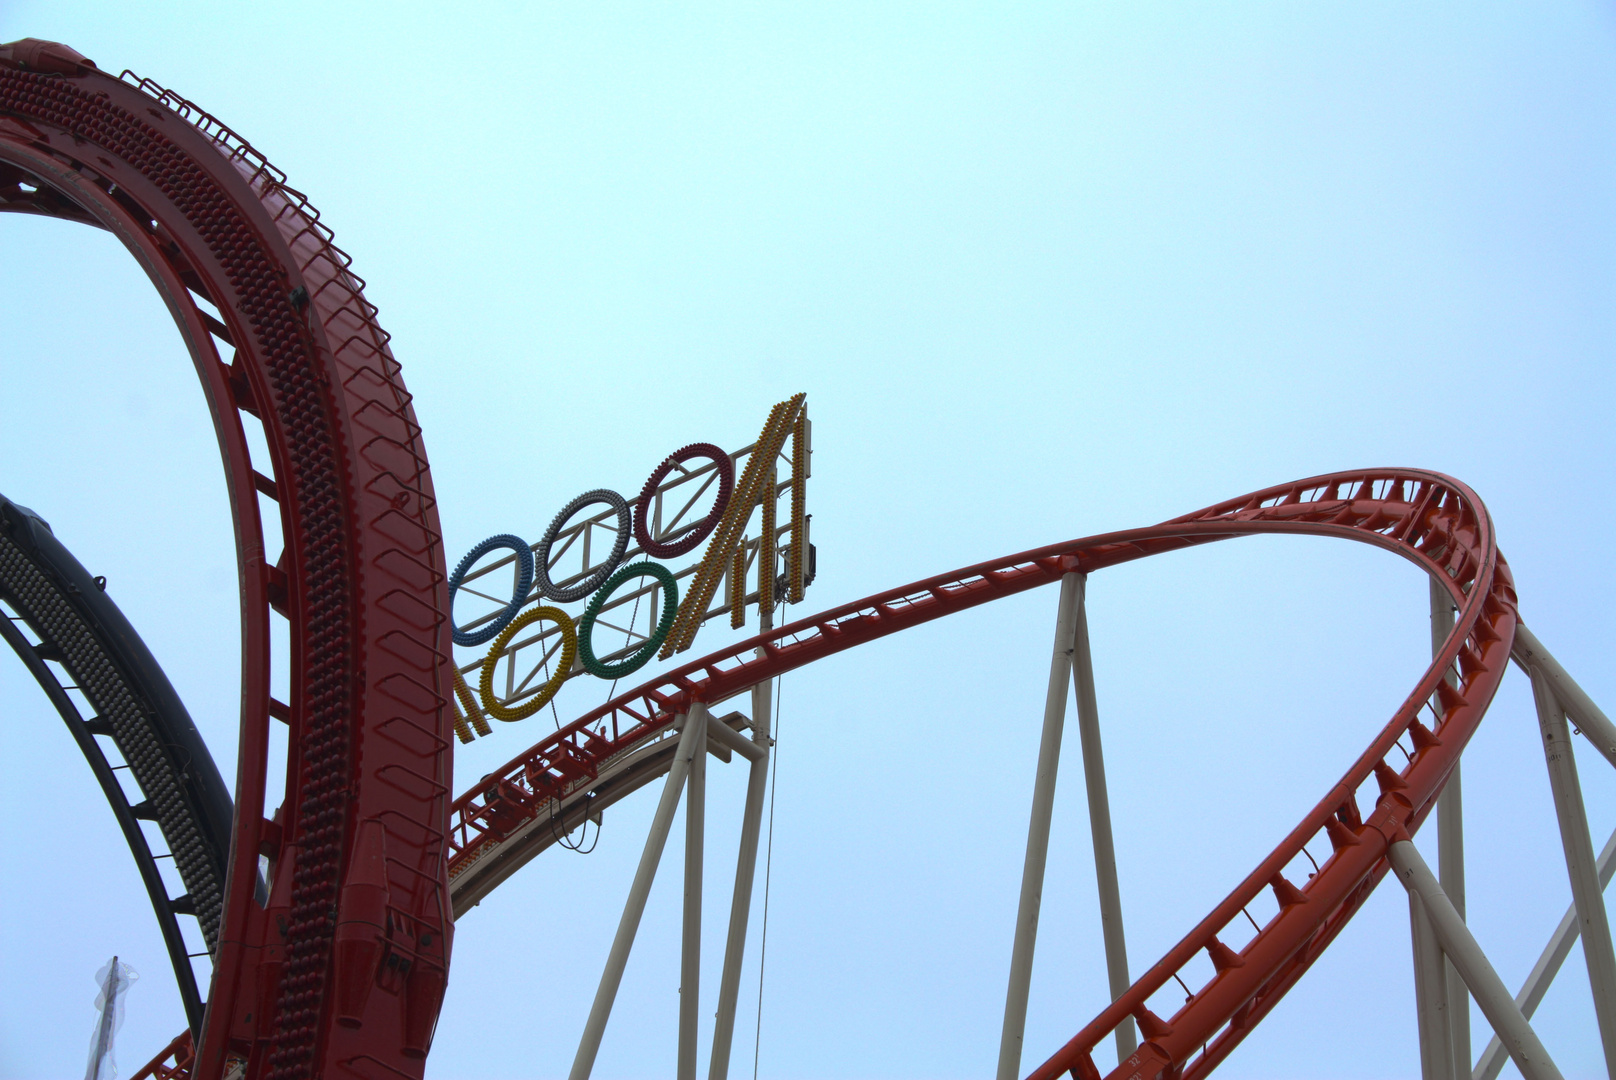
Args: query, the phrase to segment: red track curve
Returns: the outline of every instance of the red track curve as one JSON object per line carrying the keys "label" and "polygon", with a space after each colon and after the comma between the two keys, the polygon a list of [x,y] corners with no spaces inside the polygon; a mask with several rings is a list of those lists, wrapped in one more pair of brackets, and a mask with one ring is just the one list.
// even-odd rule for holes
{"label": "red track curve", "polygon": [[[1057,544],[918,582],[798,621],[685,665],[605,704],[535,745],[453,803],[450,877],[476,872],[476,863],[555,798],[590,782],[607,762],[663,730],[695,702],[716,703],[766,679],[880,637],[1057,580],[1066,572],[1094,570],[1197,544],[1264,532],[1332,536],[1374,544],[1405,557],[1445,583],[1460,609],[1454,631],[1411,693],[1359,759],[1279,846],[1201,923],[1031,1076],[1049,1080],[1067,1072],[1083,1080],[1098,1080],[1090,1052],[1131,1013],[1146,1040],[1138,1052],[1109,1075],[1115,1080],[1200,1077],[1211,1071],[1257,1024],[1327,947],[1385,874],[1389,844],[1414,832],[1423,821],[1497,689],[1510,655],[1517,617],[1512,578],[1497,548],[1487,511],[1467,486],[1440,474],[1416,469],[1331,474],[1270,488],[1155,526]],[[1149,1011],[1146,1003],[1204,949],[1217,971],[1166,1021]],[[1263,890],[1272,888],[1280,910],[1237,954],[1217,938]],[[1333,852],[1300,887],[1282,876],[1308,843],[1323,837]],[[1414,751],[1401,772],[1384,759],[1406,732]],[[1361,816],[1356,793],[1373,777],[1379,790],[1368,817]],[[1443,710],[1434,730],[1419,723],[1418,711],[1435,696]]]}
{"label": "red track curve", "polygon": [[[212,988],[192,1076],[216,1080],[235,1058],[256,1078],[421,1076],[447,977],[450,932],[444,858],[451,766],[448,603],[435,499],[408,393],[360,281],[311,206],[253,149],[200,109],[146,81],[112,78],[63,45],[27,40],[0,47],[0,208],[80,221],[110,230],[140,262],[175,316],[200,375],[219,437],[236,529],[242,593],[243,708],[228,889]],[[287,784],[276,821],[263,820],[270,723],[289,724]],[[269,682],[272,614],[290,628],[290,701],[273,701]],[[259,497],[279,518],[287,549],[276,566],[266,564]],[[260,853],[274,860],[267,909],[253,899]],[[252,461],[243,425],[261,422],[271,460]]]}

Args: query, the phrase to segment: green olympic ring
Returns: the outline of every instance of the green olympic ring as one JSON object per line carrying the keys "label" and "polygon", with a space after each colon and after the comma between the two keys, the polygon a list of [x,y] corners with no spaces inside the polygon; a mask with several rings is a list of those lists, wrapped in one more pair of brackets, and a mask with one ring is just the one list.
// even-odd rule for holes
{"label": "green olympic ring", "polygon": [[[601,679],[619,679],[636,671],[647,663],[662,644],[670,631],[679,602],[677,585],[673,574],[661,565],[647,560],[618,569],[593,596],[578,625],[577,632],[578,651],[585,670]],[[596,658],[592,645],[592,633],[597,618],[610,594],[626,580],[649,575],[662,585],[664,602],[662,616],[644,645],[618,663],[606,663]]]}

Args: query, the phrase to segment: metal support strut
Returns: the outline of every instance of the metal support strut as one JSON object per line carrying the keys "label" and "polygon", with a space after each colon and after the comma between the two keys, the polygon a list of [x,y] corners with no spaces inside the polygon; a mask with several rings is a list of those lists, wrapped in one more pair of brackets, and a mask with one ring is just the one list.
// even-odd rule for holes
{"label": "metal support strut", "polygon": [[[1084,602],[1086,575],[1073,571],[1063,576],[1029,829],[997,1073],[998,1080],[1013,1080],[1019,1073],[1030,984],[1065,715],[1069,672],[1075,675],[1077,706],[1110,994],[1113,1001],[1129,987],[1121,909]],[[1114,1031],[1120,1063],[1137,1048],[1132,1018],[1127,1018]]]}
{"label": "metal support strut", "polygon": [[1401,883],[1421,901],[1437,941],[1464,980],[1477,1003],[1502,1040],[1525,1080],[1562,1080],[1561,1074],[1420,854],[1410,841],[1400,839],[1391,845],[1387,855]]}
{"label": "metal support strut", "polygon": [[1035,777],[1035,783],[1002,1030],[997,1080],[1015,1080],[1019,1075],[1030,982],[1048,848],[1065,713],[1074,656],[1077,614],[1082,595],[1082,575],[1073,571],[1062,577],[1053,652],[1046,696],[1045,713]]}
{"label": "metal support strut", "polygon": [[706,732],[707,708],[698,702],[687,714],[677,747],[608,958],[568,1080],[587,1080],[591,1073],[650,891],[697,744],[696,731]]}
{"label": "metal support strut", "polygon": [[[1076,677],[1076,699],[1103,932],[1111,1000],[1121,997],[1131,985],[1128,967],[1112,831],[1086,613],[1086,576],[1080,578],[1075,640],[1074,670]],[[1133,1054],[1138,1047],[1132,1017],[1119,1024],[1114,1033],[1119,1064]]]}
{"label": "metal support strut", "polygon": [[[1462,808],[1461,763],[1456,763],[1438,799],[1438,871],[1440,883],[1461,918],[1466,917],[1466,898]],[[1444,956],[1441,967],[1445,975],[1446,1027],[1450,1049],[1451,1072],[1444,1074],[1458,1080],[1468,1080],[1472,1058],[1469,997],[1462,979]],[[1455,620],[1454,603],[1446,588],[1434,577],[1429,579],[1432,656],[1438,655],[1453,629]],[[1446,681],[1457,690],[1457,677],[1451,671],[1445,675]],[[1433,701],[1433,707],[1441,711],[1441,701]]]}
{"label": "metal support strut", "polygon": [[1613,956],[1611,933],[1606,912],[1564,709],[1542,667],[1533,666],[1532,686],[1566,863],[1608,1074],[1616,1080],[1616,960]]}
{"label": "metal support strut", "polygon": [[754,744],[759,752],[750,758],[750,768],[725,954],[720,983],[719,1000],[709,1067],[709,1080],[726,1080],[732,1048],[735,1018],[766,791],[771,722],[771,696],[773,679],[756,685],[752,690]]}
{"label": "metal support strut", "polygon": [[701,957],[702,901],[704,861],[706,766],[708,736],[710,722],[704,707],[693,711],[687,722],[694,730],[687,785],[683,920],[677,1061],[676,1073],[678,1080],[696,1080]]}
{"label": "metal support strut", "polygon": [[[1580,934],[1576,908],[1574,903],[1568,908],[1514,1000],[1529,1021]],[[1507,1056],[1500,1040],[1495,1036],[1490,1041],[1479,1059],[1473,1074],[1474,1080],[1496,1080]],[[1616,832],[1614,830],[1599,854],[1597,867],[1601,888],[1607,888],[1616,872]]]}
{"label": "metal support strut", "polygon": [[1450,1024],[1450,999],[1446,982],[1446,961],[1420,897],[1411,891],[1408,896],[1414,964],[1418,1027],[1420,1043],[1422,1080],[1451,1080],[1455,1077]]}

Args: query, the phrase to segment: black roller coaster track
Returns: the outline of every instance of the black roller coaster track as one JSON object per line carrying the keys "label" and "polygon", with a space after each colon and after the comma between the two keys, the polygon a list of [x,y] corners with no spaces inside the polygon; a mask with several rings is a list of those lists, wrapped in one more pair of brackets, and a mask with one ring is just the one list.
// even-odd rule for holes
{"label": "black roller coaster track", "polygon": [[[91,576],[38,515],[0,495],[0,615],[0,634],[24,663],[61,716],[103,790],[132,853],[156,913],[193,1035],[198,1035],[205,1011],[191,961],[205,952],[189,953],[179,918],[193,915],[210,962],[217,947],[230,844],[233,800],[189,714],[149,650],[105,590],[105,579]],[[186,892],[172,897],[156,862],[170,856]],[[155,822],[168,851],[156,854],[140,823]],[[127,769],[140,796],[134,803],[116,773]],[[111,762],[102,739],[108,740],[121,761]],[[91,712],[87,717],[73,695],[75,691]]]}

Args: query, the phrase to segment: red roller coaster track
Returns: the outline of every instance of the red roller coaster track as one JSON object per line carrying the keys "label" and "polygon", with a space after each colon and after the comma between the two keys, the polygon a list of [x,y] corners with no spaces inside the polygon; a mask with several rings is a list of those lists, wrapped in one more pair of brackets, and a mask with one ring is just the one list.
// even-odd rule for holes
{"label": "red roller coaster track", "polygon": [[[499,856],[501,844],[551,803],[590,783],[609,763],[664,731],[696,703],[716,704],[768,679],[833,654],[956,612],[1056,581],[1069,571],[1087,572],[1193,545],[1266,532],[1330,536],[1370,543],[1402,555],[1445,583],[1460,611],[1454,631],[1415,688],[1362,756],[1288,836],[1208,917],[1032,1076],[1098,1078],[1091,1050],[1131,1014],[1148,1041],[1112,1077],[1202,1076],[1216,1066],[1260,1021],[1337,935],[1388,869],[1387,846],[1418,829],[1489,704],[1508,663],[1517,618],[1513,588],[1484,507],[1466,486],[1446,476],[1414,469],[1327,475],[1259,491],[1153,527],[1070,541],[924,580],[795,622],[680,667],[607,703],[539,742],[454,802],[450,874],[456,885]],[[1217,972],[1168,1020],[1157,1017],[1145,1004],[1205,949]],[[1272,889],[1280,910],[1237,954],[1218,937],[1266,889]],[[1291,882],[1282,873],[1317,839],[1333,852],[1304,883]],[[1385,760],[1406,733],[1414,751],[1401,771]],[[1372,777],[1377,784],[1370,812],[1362,814],[1357,793]],[[1429,728],[1417,715],[1434,694],[1443,707]]]}
{"label": "red roller coaster track", "polygon": [[[444,562],[432,484],[409,396],[359,280],[306,200],[248,145],[195,106],[144,80],[110,77],[64,45],[27,40],[0,47],[0,209],[44,214],[105,227],[133,253],[166,301],[189,347],[214,416],[234,514],[242,593],[243,707],[228,888],[212,987],[191,1075],[214,1080],[239,1060],[253,1077],[420,1076],[446,984],[451,928],[444,865],[451,774],[449,634]],[[289,725],[286,790],[265,798],[269,727]],[[270,641],[283,627],[290,641],[289,701],[270,696]],[[278,516],[285,547],[273,564],[264,550],[260,505]],[[270,460],[252,460],[244,428],[261,424]],[[268,905],[253,898],[261,854],[271,860]]]}
{"label": "red roller coaster track", "polygon": [[[235,517],[243,596],[243,716],[228,894],[208,1009],[195,1053],[182,1035],[152,1074],[218,1078],[239,1061],[251,1077],[420,1075],[446,982],[451,931],[450,879],[475,878],[519,827],[701,703],[714,704],[769,678],[886,635],[1062,578],[1184,547],[1263,532],[1332,536],[1375,544],[1412,561],[1444,584],[1460,611],[1454,631],[1408,697],[1358,760],[1284,840],[1220,905],[1032,1076],[1099,1078],[1090,1051],[1131,1015],[1147,1041],[1112,1077],[1202,1077],[1253,1029],[1339,933],[1388,870],[1388,846],[1418,829],[1493,697],[1509,658],[1517,622],[1514,592],[1484,507],[1464,484],[1434,473],[1406,469],[1334,474],[1260,491],[1157,526],[1058,544],[916,583],[791,624],[683,666],[602,706],[528,750],[450,806],[449,619],[433,490],[408,394],[359,280],[306,200],[242,140],[194,106],[143,80],[109,77],[66,47],[31,40],[0,47],[0,208],[82,221],[111,230],[141,262],[178,321],[213,409]],[[264,818],[268,730],[277,721],[290,726],[286,792],[273,821]],[[1215,971],[1169,1018],[1147,1004],[1204,949]],[[1220,939],[1262,891],[1272,890],[1279,912],[1237,952]],[[270,638],[275,618],[285,619],[291,643],[290,701],[270,696]],[[273,565],[264,553],[260,498],[279,515],[287,546]],[[1316,840],[1331,852],[1304,881],[1285,876]],[[262,424],[270,460],[251,460],[244,425]],[[260,855],[270,858],[268,906],[253,899]],[[1403,769],[1386,759],[1405,733],[1412,744]],[[1373,779],[1367,814],[1358,794]],[[1437,701],[1429,727],[1418,712]]]}

